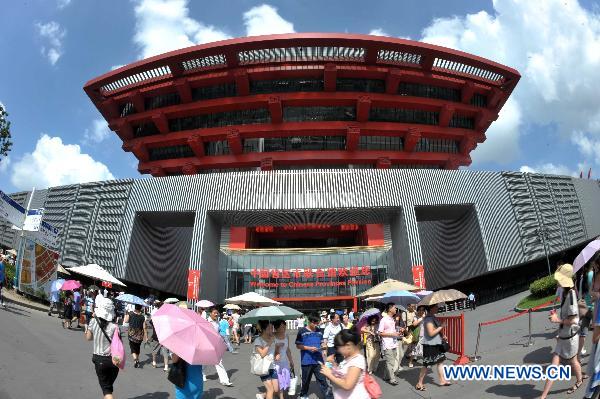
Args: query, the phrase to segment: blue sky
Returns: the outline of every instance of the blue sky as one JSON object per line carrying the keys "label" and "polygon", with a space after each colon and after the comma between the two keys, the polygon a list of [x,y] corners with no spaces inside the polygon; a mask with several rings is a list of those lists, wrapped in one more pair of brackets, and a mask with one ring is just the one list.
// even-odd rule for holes
{"label": "blue sky", "polygon": [[139,177],[134,156],[122,151],[120,139],[107,129],[100,115],[81,89],[85,82],[117,66],[179,47],[231,37],[272,33],[325,31],[330,32],[371,33],[421,40],[459,49],[483,56],[518,69],[524,76],[499,118],[488,131],[488,140],[474,151],[472,170],[518,170],[577,175],[591,167],[596,177],[600,171],[600,96],[597,91],[600,80],[600,20],[598,3],[559,0],[536,1],[498,0],[491,2],[421,0],[417,1],[265,1],[234,0],[216,2],[177,0],[30,0],[25,2],[8,2],[0,15],[0,100],[9,112],[14,144],[10,157],[0,162],[0,190],[8,192],[110,178]]}

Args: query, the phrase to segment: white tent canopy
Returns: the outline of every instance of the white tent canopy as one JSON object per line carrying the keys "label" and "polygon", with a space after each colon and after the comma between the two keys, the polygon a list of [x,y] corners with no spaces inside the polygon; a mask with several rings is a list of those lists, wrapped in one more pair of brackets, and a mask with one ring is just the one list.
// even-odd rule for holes
{"label": "white tent canopy", "polygon": [[121,286],[126,287],[126,285],[117,279],[104,269],[100,266],[96,264],[88,264],[88,265],[70,268],[67,270],[71,273],[75,273],[83,275],[92,278],[96,280],[104,281]]}
{"label": "white tent canopy", "polygon": [[234,304],[246,306],[260,306],[281,305],[282,303],[275,301],[270,298],[261,295],[255,292],[250,292],[238,296],[226,299],[225,302],[230,304]]}

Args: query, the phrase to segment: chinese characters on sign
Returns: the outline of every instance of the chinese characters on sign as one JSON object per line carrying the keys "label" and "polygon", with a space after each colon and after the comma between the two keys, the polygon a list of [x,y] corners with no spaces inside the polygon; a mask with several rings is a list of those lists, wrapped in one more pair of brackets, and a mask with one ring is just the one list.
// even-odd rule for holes
{"label": "chinese characters on sign", "polygon": [[188,283],[187,300],[199,300],[200,282],[200,270],[196,270],[188,269]]}
{"label": "chinese characters on sign", "polygon": [[306,268],[302,269],[252,269],[250,273],[251,277],[250,286],[260,288],[302,288],[325,287],[333,287],[359,285],[371,285],[371,280],[372,274],[370,266],[353,266],[348,268],[344,267],[321,269]]}
{"label": "chinese characters on sign", "polygon": [[422,289],[426,288],[425,284],[424,267],[423,265],[414,265],[412,268],[413,277],[413,281],[414,285]]}

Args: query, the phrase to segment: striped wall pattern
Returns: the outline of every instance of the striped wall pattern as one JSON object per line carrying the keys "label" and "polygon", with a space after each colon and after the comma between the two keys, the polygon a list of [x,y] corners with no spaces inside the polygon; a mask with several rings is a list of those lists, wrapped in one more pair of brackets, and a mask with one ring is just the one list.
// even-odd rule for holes
{"label": "striped wall pattern", "polygon": [[425,267],[425,278],[428,289],[434,289],[450,285],[457,281],[465,280],[487,272],[487,263],[481,234],[475,209],[471,207],[460,219],[429,221],[418,221],[418,227]]}
{"label": "striped wall pattern", "polygon": [[[473,238],[476,224],[481,235],[481,248],[476,250],[485,261],[484,271],[494,271],[544,257],[544,251],[536,231],[542,225],[551,229],[549,241],[552,252],[585,242],[600,232],[598,205],[600,201],[600,187],[597,181],[574,179],[564,177],[510,173],[413,169],[374,169],[233,172],[93,183],[50,188],[45,199],[46,219],[62,229],[60,252],[66,265],[95,262],[111,269],[119,277],[126,278],[136,216],[140,212],[195,212],[189,254],[189,267],[203,270],[203,289],[218,281],[218,250],[221,233],[228,224],[283,224],[330,221],[348,223],[353,221],[390,224],[389,236],[393,243],[394,262],[390,266],[390,276],[411,280],[411,265],[424,263],[427,271],[428,260],[423,251],[430,251],[432,233],[420,232],[415,207],[442,205],[471,206],[473,210],[469,223],[465,222],[460,227]],[[473,276],[481,273],[481,261],[465,265],[464,276]],[[436,233],[435,237],[444,237],[447,242],[434,245],[452,245],[457,233]],[[143,253],[150,250],[151,243],[141,240],[134,245]],[[216,299],[221,289],[216,286],[213,291]],[[132,278],[139,279],[139,272],[132,271]],[[147,267],[163,267],[154,263]]]}
{"label": "striped wall pattern", "polygon": [[60,255],[60,261],[64,266],[68,267],[91,263],[96,263],[110,270],[112,267],[122,229],[123,217],[133,180],[116,180],[50,188],[44,205],[45,209],[44,219],[60,229],[60,238],[58,248]]}
{"label": "striped wall pattern", "polygon": [[581,207],[581,211],[585,225],[587,237],[595,237],[600,236],[600,213],[599,209],[600,187],[600,181],[596,181],[597,184],[588,180],[574,179],[572,181]]}
{"label": "striped wall pattern", "polygon": [[137,216],[128,253],[127,268],[124,277],[127,281],[131,281],[160,290],[173,293],[186,293],[187,270],[189,264],[192,241],[192,227],[180,227],[154,226],[141,217]]}

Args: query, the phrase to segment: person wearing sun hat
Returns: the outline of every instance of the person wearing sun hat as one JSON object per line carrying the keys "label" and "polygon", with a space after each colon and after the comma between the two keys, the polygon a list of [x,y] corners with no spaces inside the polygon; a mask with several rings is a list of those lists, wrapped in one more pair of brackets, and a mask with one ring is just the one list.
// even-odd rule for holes
{"label": "person wearing sun hat", "polygon": [[119,370],[111,355],[111,341],[108,337],[113,337],[115,331],[118,327],[113,321],[115,313],[113,302],[109,299],[99,295],[95,298],[95,305],[94,316],[89,325],[85,335],[86,340],[93,341],[93,353],[92,362],[94,363],[98,381],[105,399],[113,399],[113,385],[118,375]]}
{"label": "person wearing sun hat", "polygon": [[[572,370],[576,377],[576,384],[567,391],[568,395],[574,393],[582,384],[583,380],[581,366],[577,357],[579,336],[579,317],[577,293],[574,288],[573,273],[573,265],[565,263],[558,267],[554,275],[555,280],[562,289],[560,308],[558,313],[553,310],[549,318],[551,322],[559,325],[557,337],[557,343],[553,353],[551,365],[558,365],[561,360],[570,362]],[[546,398],[551,388],[553,381],[547,379],[541,398]]]}

